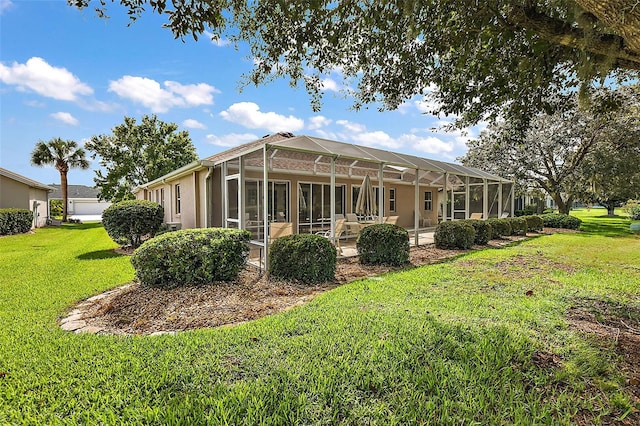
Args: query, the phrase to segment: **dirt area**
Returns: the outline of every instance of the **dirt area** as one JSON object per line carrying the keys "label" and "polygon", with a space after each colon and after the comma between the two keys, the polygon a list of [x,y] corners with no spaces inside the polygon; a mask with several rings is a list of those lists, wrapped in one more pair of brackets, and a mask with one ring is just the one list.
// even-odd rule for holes
{"label": "dirt area", "polygon": [[[605,348],[613,348],[618,357],[616,365],[620,367],[622,375],[626,378],[624,390],[630,397],[636,407],[640,406],[640,305],[633,306],[593,299],[579,299],[568,312],[567,316],[570,326],[592,337],[595,344]],[[640,425],[640,410],[632,408],[627,414],[606,416],[601,419],[601,425]],[[588,412],[577,414],[578,424],[592,424],[593,420]]]}
{"label": "dirt area", "polygon": [[[410,248],[410,264],[403,267],[367,266],[361,265],[355,257],[338,259],[334,282],[311,286],[298,283],[272,280],[252,266],[248,266],[242,271],[238,280],[230,283],[216,283],[204,286],[187,286],[167,290],[147,287],[135,282],[88,299],[78,304],[62,322],[63,328],[73,330],[75,323],[78,331],[105,334],[156,334],[237,324],[280,312],[305,303],[322,293],[343,284],[362,278],[378,275],[386,272],[438,262],[465,252],[460,250],[441,250],[431,244]],[[524,238],[512,237],[507,239],[490,241],[490,246],[498,247]],[[131,254],[127,251],[116,250],[122,254]],[[480,250],[484,247],[473,247]]]}

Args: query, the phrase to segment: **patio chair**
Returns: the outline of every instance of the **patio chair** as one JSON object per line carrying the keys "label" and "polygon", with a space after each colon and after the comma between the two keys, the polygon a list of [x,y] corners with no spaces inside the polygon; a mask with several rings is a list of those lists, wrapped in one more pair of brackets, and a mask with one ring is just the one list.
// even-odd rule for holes
{"label": "patio chair", "polygon": [[293,224],[290,222],[274,222],[269,224],[269,243],[278,238],[283,237],[288,235],[292,235],[293,231]]}
{"label": "patio chair", "polygon": [[391,224],[396,225],[399,218],[399,216],[391,216],[384,218],[384,219],[383,223],[387,224]]}
{"label": "patio chair", "polygon": [[424,212],[420,212],[420,226],[423,227],[430,227],[432,224],[432,218]]}
{"label": "patio chair", "polygon": [[358,222],[358,218],[356,214],[354,213],[346,213],[346,218],[348,222]]}
{"label": "patio chair", "polygon": [[509,215],[509,212],[503,212],[500,218],[505,218],[509,217],[510,213]]}
{"label": "patio chair", "polygon": [[483,213],[473,213],[470,215],[470,219],[481,220],[483,217]]}
{"label": "patio chair", "polygon": [[[346,219],[338,219],[335,223],[335,245],[338,250],[338,253],[341,254],[342,250],[340,243],[340,237],[345,231],[346,226],[345,225]],[[331,238],[331,230],[329,230],[315,233],[318,235],[322,235],[326,238]]]}

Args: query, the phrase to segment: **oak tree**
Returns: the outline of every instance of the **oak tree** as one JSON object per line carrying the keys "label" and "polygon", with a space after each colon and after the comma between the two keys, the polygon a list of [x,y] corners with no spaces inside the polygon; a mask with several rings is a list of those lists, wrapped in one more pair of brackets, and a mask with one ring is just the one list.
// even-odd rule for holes
{"label": "oak tree", "polygon": [[100,198],[115,202],[134,198],[133,189],[140,184],[151,181],[185,165],[197,160],[196,150],[187,131],[178,131],[178,126],[174,123],[166,123],[153,116],[144,115],[139,125],[133,117],[124,117],[124,123],[114,127],[111,134],[94,136],[84,145],[92,154],[92,158],[99,158],[100,166],[105,170],[96,170],[95,182],[100,191]]}
{"label": "oak tree", "polygon": [[355,107],[376,103],[383,109],[393,109],[417,95],[429,95],[437,106],[431,113],[457,114],[459,126],[497,118],[526,120],[540,111],[552,112],[548,99],[578,87],[586,94],[595,82],[619,84],[637,76],[640,69],[640,8],[635,0],[525,0],[417,0],[359,1],[257,0],[249,2],[234,0],[68,0],[69,4],[81,8],[94,6],[100,16],[108,16],[110,3],[120,3],[134,21],[147,13],[158,13],[167,17],[166,25],[178,39],[191,35],[196,39],[207,30],[216,38],[227,37],[237,43],[248,43],[255,67],[245,78],[245,84],[262,84],[279,77],[288,78],[292,85],[303,84],[311,96],[313,108],[320,109],[324,78],[335,71],[343,76],[347,94],[353,95]]}

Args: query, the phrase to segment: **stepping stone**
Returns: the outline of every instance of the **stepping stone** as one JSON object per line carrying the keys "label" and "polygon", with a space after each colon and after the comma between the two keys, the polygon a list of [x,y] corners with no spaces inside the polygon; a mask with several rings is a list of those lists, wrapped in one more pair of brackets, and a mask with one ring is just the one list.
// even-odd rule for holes
{"label": "stepping stone", "polygon": [[69,331],[73,331],[77,330],[86,326],[86,321],[82,320],[78,320],[76,321],[72,321],[61,324],[61,328],[64,330]]}

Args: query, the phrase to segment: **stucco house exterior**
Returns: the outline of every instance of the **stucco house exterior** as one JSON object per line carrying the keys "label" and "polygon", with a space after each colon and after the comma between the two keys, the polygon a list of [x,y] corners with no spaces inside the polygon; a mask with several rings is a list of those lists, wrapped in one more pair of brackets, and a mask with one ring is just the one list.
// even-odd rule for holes
{"label": "stucco house exterior", "polygon": [[[98,196],[99,189],[83,185],[68,185],[68,190],[67,194],[68,198],[67,209],[68,215],[91,216],[101,216],[103,211],[111,205],[111,202],[101,201]],[[49,196],[50,201],[57,199],[62,200],[62,193],[60,185],[53,184],[49,186],[55,189]]]}
{"label": "stucco house exterior", "polygon": [[0,208],[18,208],[30,210],[34,212],[34,218],[33,227],[41,227],[46,225],[46,221],[48,217],[48,194],[54,189],[46,185],[0,167]]}
{"label": "stucco house exterior", "polygon": [[393,215],[399,225],[412,231],[417,245],[419,230],[437,225],[438,221],[469,218],[472,213],[481,213],[484,218],[513,214],[513,182],[481,170],[419,157],[319,138],[282,133],[276,133],[194,162],[135,189],[136,198],[159,202],[165,209],[165,222],[174,223],[183,228],[214,227],[242,228],[252,231],[252,243],[268,249],[269,224],[273,222],[290,222],[294,233],[316,232],[323,229],[333,233],[336,218],[356,211],[356,201],[366,175],[370,177],[375,195],[376,221]]}

